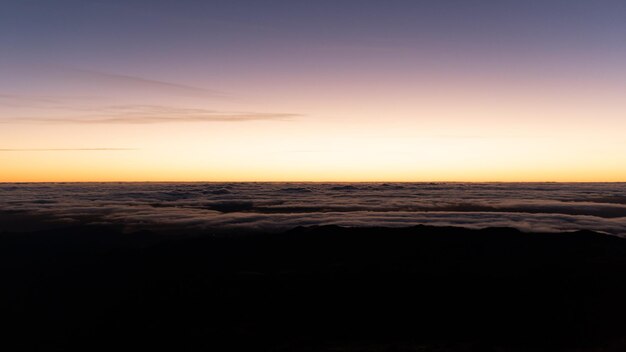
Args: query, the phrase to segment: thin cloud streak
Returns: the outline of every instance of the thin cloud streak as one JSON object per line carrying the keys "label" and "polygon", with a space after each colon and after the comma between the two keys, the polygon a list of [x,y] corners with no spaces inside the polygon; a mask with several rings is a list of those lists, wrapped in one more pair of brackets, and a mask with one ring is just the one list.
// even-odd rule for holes
{"label": "thin cloud streak", "polygon": [[131,88],[159,90],[173,94],[197,96],[206,96],[228,98],[229,94],[221,91],[203,88],[189,85],[158,80],[128,75],[105,72],[66,67],[58,67],[56,71],[60,73],[90,84],[95,86],[108,85]]}
{"label": "thin cloud streak", "polygon": [[298,116],[297,114],[243,114],[239,115],[226,115],[204,116],[180,117],[128,117],[106,118],[91,119],[71,118],[61,118],[57,119],[43,118],[23,118],[10,120],[14,122],[55,123],[88,124],[147,124],[168,123],[191,122],[233,122],[256,121],[270,120],[279,121],[286,121]]}
{"label": "thin cloud streak", "polygon": [[59,102],[59,99],[55,97],[41,96],[29,96],[13,94],[0,94],[0,104],[4,105],[8,103],[15,104],[16,102],[23,103],[39,104],[42,103],[55,103]]}
{"label": "thin cloud streak", "polygon": [[129,151],[140,150],[137,148],[0,148],[0,152],[33,152],[64,151]]}
{"label": "thin cloud streak", "polygon": [[74,107],[70,106],[59,108],[64,110],[82,114],[60,118],[52,117],[17,117],[0,119],[0,122],[9,123],[60,123],[83,124],[144,124],[190,122],[235,122],[265,120],[271,120],[284,121],[293,119],[304,115],[293,113],[240,112],[221,111],[199,108],[194,108],[152,105],[138,105],[118,105],[99,107]]}

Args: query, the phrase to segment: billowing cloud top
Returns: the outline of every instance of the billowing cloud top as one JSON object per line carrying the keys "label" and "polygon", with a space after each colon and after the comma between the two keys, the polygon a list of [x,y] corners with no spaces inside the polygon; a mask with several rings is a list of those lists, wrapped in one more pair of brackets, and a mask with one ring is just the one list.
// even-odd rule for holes
{"label": "billowing cloud top", "polygon": [[342,184],[298,183],[93,183],[80,184],[64,183],[60,184],[0,184],[0,230],[16,230],[75,224],[111,224],[121,226],[128,230],[148,229],[205,230],[210,231],[255,230],[272,231],[289,229],[296,226],[334,224],[346,226],[407,226],[421,224],[477,228],[499,226],[507,226],[529,231],[569,231],[585,229],[621,235],[626,234],[626,183],[596,183],[574,184],[548,183],[484,183],[364,183]]}

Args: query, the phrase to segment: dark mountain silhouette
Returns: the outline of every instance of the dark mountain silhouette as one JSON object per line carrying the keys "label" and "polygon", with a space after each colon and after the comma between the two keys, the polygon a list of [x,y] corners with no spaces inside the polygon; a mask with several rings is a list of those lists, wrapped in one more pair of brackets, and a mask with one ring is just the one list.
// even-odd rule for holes
{"label": "dark mountain silhouette", "polygon": [[227,236],[192,234],[165,237],[149,233],[124,234],[112,227],[81,227],[26,233],[2,233],[0,239],[2,282],[2,319],[6,323],[1,344],[13,351],[91,351],[168,349],[174,351],[232,350],[273,351],[623,351],[626,323],[626,241],[617,237],[588,232],[553,234],[532,234],[506,228],[475,230],[418,226],[404,229],[322,227],[297,228],[281,234],[234,234]]}

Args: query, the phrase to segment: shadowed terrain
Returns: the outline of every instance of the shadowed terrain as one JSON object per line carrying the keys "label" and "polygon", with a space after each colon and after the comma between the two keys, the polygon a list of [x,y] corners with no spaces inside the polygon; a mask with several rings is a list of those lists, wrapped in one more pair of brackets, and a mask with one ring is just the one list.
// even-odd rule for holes
{"label": "shadowed terrain", "polygon": [[158,236],[148,232],[122,234],[112,227],[91,227],[1,234],[2,318],[7,324],[2,343],[13,351],[28,350],[62,351],[66,350],[163,349],[182,351],[216,350],[331,351],[623,351],[626,305],[626,242],[621,238],[589,232],[533,234],[506,228],[476,230],[448,227],[372,228],[302,227],[278,234],[255,234]]}

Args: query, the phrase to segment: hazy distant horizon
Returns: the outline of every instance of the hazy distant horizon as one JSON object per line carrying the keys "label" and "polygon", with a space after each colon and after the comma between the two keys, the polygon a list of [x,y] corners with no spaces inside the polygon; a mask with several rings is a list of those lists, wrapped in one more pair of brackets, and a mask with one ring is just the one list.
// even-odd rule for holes
{"label": "hazy distant horizon", "polygon": [[110,181],[0,181],[0,184],[93,184],[122,183],[137,184],[141,183],[152,184],[196,184],[200,183],[215,184],[241,183],[294,184],[308,183],[317,184],[383,184],[387,183],[400,184],[621,184],[626,183],[626,181],[480,181],[438,180],[414,181],[373,180],[371,181],[336,181],[332,180],[310,181],[304,180],[282,181],[248,181],[226,180],[194,180],[190,181],[180,180],[166,181],[168,180],[154,181],[135,181],[114,180]]}

